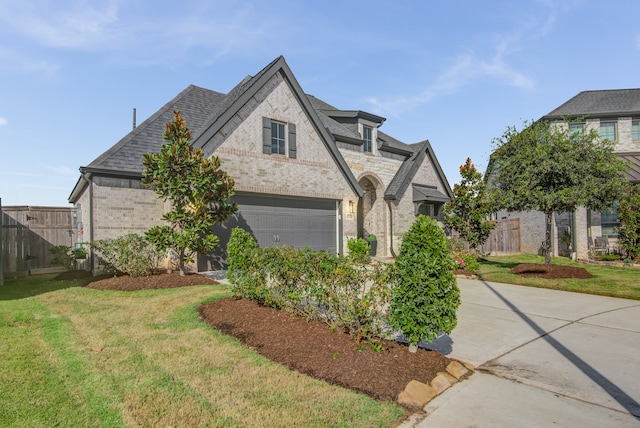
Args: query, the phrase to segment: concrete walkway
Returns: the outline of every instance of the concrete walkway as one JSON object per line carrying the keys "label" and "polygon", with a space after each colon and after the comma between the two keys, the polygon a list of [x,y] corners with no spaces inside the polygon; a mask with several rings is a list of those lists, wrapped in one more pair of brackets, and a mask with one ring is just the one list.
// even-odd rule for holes
{"label": "concrete walkway", "polygon": [[458,325],[451,335],[440,338],[432,346],[451,357],[475,365],[478,371],[469,378],[446,391],[425,406],[426,418],[414,418],[402,427],[640,427],[640,301],[604,297],[471,280],[458,279],[463,301],[458,313]]}

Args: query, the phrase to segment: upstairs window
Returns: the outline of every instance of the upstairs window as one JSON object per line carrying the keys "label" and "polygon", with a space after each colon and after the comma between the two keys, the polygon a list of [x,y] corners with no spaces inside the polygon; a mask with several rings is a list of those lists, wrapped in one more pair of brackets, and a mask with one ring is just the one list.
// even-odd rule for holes
{"label": "upstairs window", "polygon": [[264,154],[274,154],[287,156],[293,159],[297,158],[296,129],[296,125],[292,123],[286,123],[273,120],[268,117],[262,117],[262,148]]}
{"label": "upstairs window", "polygon": [[367,126],[363,126],[363,138],[364,142],[363,147],[363,151],[366,153],[372,153],[372,128]]}
{"label": "upstairs window", "polygon": [[584,133],[585,125],[582,123],[575,123],[573,124],[569,124],[569,135],[573,137],[580,138],[584,137]]}
{"label": "upstairs window", "polygon": [[632,123],[632,137],[633,141],[640,141],[640,120],[633,120]]}
{"label": "upstairs window", "polygon": [[286,143],[285,124],[283,123],[272,121],[271,124],[271,153],[274,154],[284,155],[286,151]]}
{"label": "upstairs window", "polygon": [[602,140],[615,141],[617,140],[616,131],[616,122],[605,122],[600,124],[600,135]]}

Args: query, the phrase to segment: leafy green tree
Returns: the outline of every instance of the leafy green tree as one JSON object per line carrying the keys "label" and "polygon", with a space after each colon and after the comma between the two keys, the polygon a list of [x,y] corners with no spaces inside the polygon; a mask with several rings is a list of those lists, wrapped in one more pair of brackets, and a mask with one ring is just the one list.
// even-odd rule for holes
{"label": "leafy green tree", "polygon": [[538,210],[544,213],[546,218],[545,255],[545,264],[551,264],[551,231],[554,212],[573,212],[579,206],[600,211],[610,206],[621,194],[627,183],[623,176],[626,164],[613,153],[614,142],[600,139],[599,133],[594,129],[571,133],[568,120],[563,123],[551,123],[547,121],[524,122],[522,131],[509,126],[502,136],[494,140],[495,149],[491,156],[488,179],[497,208],[512,211]]}
{"label": "leafy green tree", "polygon": [[627,256],[632,259],[640,256],[640,209],[640,187],[637,185],[632,187],[626,195],[620,200],[618,208],[618,216],[620,223],[618,231],[618,241],[623,248],[627,251]]}
{"label": "leafy green tree", "polygon": [[444,206],[444,224],[457,231],[460,235],[472,249],[476,249],[486,241],[491,231],[495,227],[495,223],[486,219],[493,210],[486,193],[486,184],[482,179],[482,174],[477,171],[470,158],[467,158],[466,163],[460,166],[460,175],[462,179],[460,183],[453,186],[453,200]]}
{"label": "leafy green tree", "polygon": [[220,167],[220,161],[216,156],[206,159],[201,149],[190,147],[191,133],[186,126],[186,120],[182,118],[179,111],[175,111],[173,120],[167,124],[163,138],[169,142],[162,145],[160,153],[146,153],[143,158],[144,171],[142,181],[144,185],[153,187],[156,193],[165,201],[171,201],[172,209],[161,217],[169,224],[162,226],[155,226],[146,232],[147,239],[160,251],[174,250],[178,254],[180,274],[185,275],[185,263],[193,262],[192,254],[209,254],[219,243],[219,239],[209,231],[215,224],[225,222],[237,209],[236,203],[229,203],[229,199],[234,193],[234,181]]}
{"label": "leafy green tree", "polygon": [[419,215],[403,238],[400,250],[393,268],[392,295],[388,315],[388,320],[392,327],[401,331],[411,345],[417,345],[422,339],[430,343],[442,332],[450,333],[457,324],[457,309],[460,304],[460,293],[453,271],[456,266],[454,260],[450,257],[446,238],[443,231],[435,221],[424,215]]}

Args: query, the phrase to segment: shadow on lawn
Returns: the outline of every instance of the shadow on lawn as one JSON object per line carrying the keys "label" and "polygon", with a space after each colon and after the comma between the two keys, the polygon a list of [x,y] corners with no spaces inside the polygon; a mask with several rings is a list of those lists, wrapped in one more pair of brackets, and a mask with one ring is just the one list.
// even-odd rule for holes
{"label": "shadow on lawn", "polygon": [[69,271],[54,275],[36,275],[23,277],[9,278],[5,278],[3,286],[0,286],[0,301],[7,300],[17,300],[32,297],[46,293],[73,287],[84,287],[100,277],[92,277],[91,273],[83,271]]}
{"label": "shadow on lawn", "polygon": [[497,267],[502,269],[506,269],[510,270],[515,267],[521,264],[523,262],[518,261],[510,262],[505,261],[489,260],[484,258],[480,258],[479,260],[481,264],[489,266]]}

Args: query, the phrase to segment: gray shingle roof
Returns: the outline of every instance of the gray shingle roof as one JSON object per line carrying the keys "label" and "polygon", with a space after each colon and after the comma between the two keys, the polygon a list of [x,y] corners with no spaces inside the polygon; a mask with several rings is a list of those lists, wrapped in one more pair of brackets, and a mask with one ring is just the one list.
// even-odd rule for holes
{"label": "gray shingle roof", "polygon": [[451,199],[452,193],[449,184],[445,176],[428,140],[407,146],[414,152],[411,156],[405,160],[390,183],[385,192],[384,198],[387,200],[399,201],[400,197],[405,193],[417,171],[424,161],[425,157],[429,156],[430,160],[436,171],[436,174],[441,180],[447,196]]}
{"label": "gray shingle roof", "polygon": [[615,117],[623,115],[635,115],[640,114],[640,88],[636,89],[602,90],[585,91],[581,92],[566,102],[543,117],[542,119],[557,119],[569,116],[575,117],[579,116],[594,117]]}
{"label": "gray shingle roof", "polygon": [[[357,194],[361,194],[362,190],[335,145],[334,138],[341,136],[357,140],[361,139],[356,125],[341,123],[329,117],[332,111],[343,112],[316,97],[305,95],[281,55],[254,76],[249,76],[244,79],[226,95],[221,93],[192,85],[188,87],[86,167],[81,168],[82,172],[120,175],[125,176],[140,176],[143,170],[142,159],[147,152],[158,152],[165,141],[162,137],[167,122],[171,121],[174,110],[180,110],[192,133],[194,146],[203,147],[217,131],[228,115],[234,113],[235,109],[264,84],[263,80],[279,70],[284,70],[285,76],[296,92],[304,108],[315,122],[323,127],[319,130],[327,147]],[[385,194],[385,198],[395,199],[402,195],[427,154],[431,157],[440,177],[450,193],[448,184],[428,141],[411,145],[405,144],[382,132],[378,132],[378,139],[382,150],[403,154],[407,157],[397,172]],[[71,194],[70,201],[78,196],[85,183],[80,179]],[[365,112],[358,111],[355,113],[370,115]],[[371,114],[373,118],[385,119]]]}
{"label": "gray shingle roof", "polygon": [[165,141],[162,137],[167,123],[173,119],[173,110],[180,110],[193,134],[197,134],[208,120],[211,114],[216,111],[225,99],[225,95],[214,91],[190,85],[173,99],[128,134],[112,147],[101,155],[88,165],[88,169],[110,170],[116,172],[137,172],[141,173],[143,169],[142,160],[143,155],[149,152],[159,152],[161,146]]}

